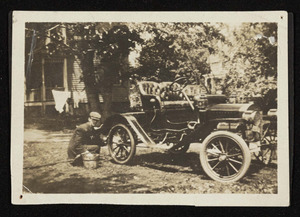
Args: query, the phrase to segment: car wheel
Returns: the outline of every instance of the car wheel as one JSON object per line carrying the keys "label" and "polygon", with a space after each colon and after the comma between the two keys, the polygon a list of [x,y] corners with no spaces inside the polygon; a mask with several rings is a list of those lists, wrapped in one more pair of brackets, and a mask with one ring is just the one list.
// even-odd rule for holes
{"label": "car wheel", "polygon": [[276,152],[277,146],[277,137],[274,135],[268,135],[263,138],[261,147],[259,148],[262,149],[258,152],[254,152],[256,159],[265,165],[267,165],[271,163],[274,157],[275,158],[277,154]]}
{"label": "car wheel", "polygon": [[251,155],[248,147],[245,141],[239,136],[233,133],[225,131],[217,131],[210,134],[203,142],[200,147],[200,161],[203,169],[208,176],[214,180],[221,182],[232,182],[237,181],[243,177],[246,173],[250,165],[251,159]]}
{"label": "car wheel", "polygon": [[133,134],[130,129],[130,128],[123,124],[115,124],[110,131],[108,141],[108,148],[113,161],[120,164],[125,164],[130,162],[134,156],[136,151],[136,147],[135,140]]}

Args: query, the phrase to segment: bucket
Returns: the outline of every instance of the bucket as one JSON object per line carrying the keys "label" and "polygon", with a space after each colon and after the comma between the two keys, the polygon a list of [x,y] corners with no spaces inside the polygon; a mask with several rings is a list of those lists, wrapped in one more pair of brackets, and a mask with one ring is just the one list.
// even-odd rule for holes
{"label": "bucket", "polygon": [[99,155],[100,154],[96,154],[89,153],[85,154],[82,154],[83,164],[85,168],[90,169],[96,169],[98,167]]}

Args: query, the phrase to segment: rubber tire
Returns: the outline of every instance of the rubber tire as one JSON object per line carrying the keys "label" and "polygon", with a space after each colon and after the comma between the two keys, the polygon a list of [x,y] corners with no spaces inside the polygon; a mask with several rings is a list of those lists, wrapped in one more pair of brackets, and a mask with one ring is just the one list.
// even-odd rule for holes
{"label": "rubber tire", "polygon": [[[237,181],[243,177],[246,173],[247,172],[251,162],[251,154],[247,145],[245,141],[239,136],[231,132],[225,131],[216,131],[207,136],[203,142],[200,146],[200,159],[201,165],[205,173],[212,179],[219,182],[226,183],[233,182]],[[222,178],[218,176],[211,170],[207,160],[206,159],[206,152],[205,152],[207,145],[214,139],[219,138],[221,137],[225,137],[230,139],[237,143],[241,149],[243,153],[243,164],[239,172],[234,176],[230,178]]]}
{"label": "rubber tire", "polygon": [[[130,162],[133,158],[136,152],[136,144],[135,139],[131,130],[130,129],[130,128],[123,124],[115,124],[111,129],[109,133],[108,142],[108,148],[110,155],[115,163],[122,164],[126,164],[130,163]],[[124,128],[128,135],[129,135],[131,142],[130,146],[131,148],[130,152],[129,157],[122,161],[117,159],[114,155],[112,151],[111,140],[112,140],[112,136],[111,134],[114,128],[117,128],[115,127],[120,127]]]}

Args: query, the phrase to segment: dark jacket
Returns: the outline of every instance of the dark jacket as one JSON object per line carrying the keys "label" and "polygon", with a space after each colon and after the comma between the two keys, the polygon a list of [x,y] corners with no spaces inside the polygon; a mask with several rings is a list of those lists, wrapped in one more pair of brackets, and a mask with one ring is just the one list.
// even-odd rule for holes
{"label": "dark jacket", "polygon": [[68,150],[68,156],[69,158],[73,158],[77,155],[85,151],[87,149],[83,146],[92,145],[103,146],[104,144],[102,140],[100,138],[101,129],[97,130],[96,130],[91,126],[90,122],[88,122],[81,125],[76,128],[71,139],[69,143]]}

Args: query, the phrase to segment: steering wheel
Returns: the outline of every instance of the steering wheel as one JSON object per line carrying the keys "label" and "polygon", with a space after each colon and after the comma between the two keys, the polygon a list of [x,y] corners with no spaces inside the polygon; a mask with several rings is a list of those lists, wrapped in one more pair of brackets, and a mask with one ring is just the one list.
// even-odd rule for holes
{"label": "steering wheel", "polygon": [[[176,79],[169,85],[171,86],[169,86],[171,91],[176,92],[182,92],[184,88],[188,85],[188,77],[180,77]],[[181,87],[175,88],[174,84],[175,85],[176,84],[180,86]],[[177,82],[183,82],[183,84],[181,85]]]}
{"label": "steering wheel", "polygon": [[[169,87],[171,91],[176,92],[174,93],[179,92],[183,93],[184,96],[188,102],[193,111],[195,110],[195,108],[192,103],[188,96],[183,92],[184,89],[189,83],[188,77],[180,77],[176,79],[170,84],[170,86]],[[176,90],[174,87],[174,84],[180,85],[179,86]],[[177,82],[182,82],[182,85],[181,85]]]}

